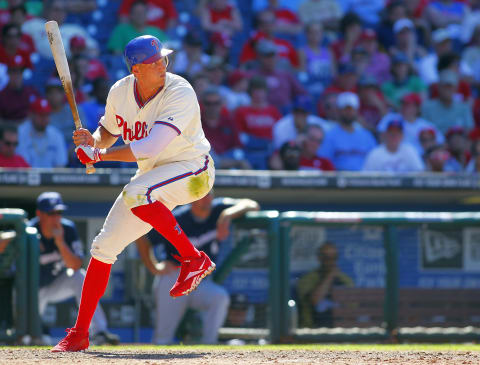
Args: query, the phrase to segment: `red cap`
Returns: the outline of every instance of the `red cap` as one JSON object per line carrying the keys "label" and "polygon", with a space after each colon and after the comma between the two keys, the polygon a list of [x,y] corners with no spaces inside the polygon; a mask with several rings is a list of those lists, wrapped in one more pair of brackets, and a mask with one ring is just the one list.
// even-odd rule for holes
{"label": "red cap", "polygon": [[377,39],[377,35],[375,31],[376,30],[370,29],[369,28],[364,30],[363,31],[361,35],[361,40],[375,40]]}
{"label": "red cap", "polygon": [[446,133],[446,137],[447,139],[456,134],[466,135],[465,134],[465,130],[463,127],[457,126],[453,126],[448,129]]}
{"label": "red cap", "polygon": [[434,129],[430,127],[425,127],[421,129],[420,128],[419,135],[420,137],[423,134],[429,134],[433,136],[434,138],[436,135],[436,133]]}
{"label": "red cap", "polygon": [[245,79],[249,77],[249,75],[247,72],[240,70],[234,70],[228,77],[228,82],[230,86],[232,86],[242,79]]}
{"label": "red cap", "polygon": [[415,93],[411,93],[404,95],[401,100],[402,103],[413,103],[417,105],[418,106],[420,106],[422,102],[420,95],[419,95]]}
{"label": "red cap", "polygon": [[76,35],[77,36],[73,36],[70,40],[70,47],[73,48],[85,48],[86,46],[86,40],[82,36]]}
{"label": "red cap", "polygon": [[13,57],[14,58],[9,58],[6,64],[9,69],[19,68],[23,68],[22,69],[27,67],[27,61],[23,55],[18,54]]}
{"label": "red cap", "polygon": [[30,104],[30,111],[37,114],[48,114],[51,112],[51,108],[47,100],[43,98],[38,98]]}

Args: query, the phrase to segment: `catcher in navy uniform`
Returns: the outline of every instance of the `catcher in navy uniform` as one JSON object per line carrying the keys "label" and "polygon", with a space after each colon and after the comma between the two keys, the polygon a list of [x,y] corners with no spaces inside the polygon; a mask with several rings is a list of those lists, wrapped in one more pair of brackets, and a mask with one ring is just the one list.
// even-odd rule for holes
{"label": "catcher in navy uniform", "polygon": [[[78,236],[76,228],[73,222],[62,217],[62,213],[68,208],[63,202],[61,195],[56,192],[43,192],[37,199],[36,217],[31,220],[29,225],[37,228],[39,235],[40,254],[39,299],[39,312],[42,316],[48,304],[62,301],[75,296],[78,305],[80,301],[83,283],[85,276],[85,271],[82,267],[84,255],[83,246]],[[119,344],[119,336],[108,332],[105,313],[99,304],[95,312],[92,323],[93,341],[98,344],[106,343],[113,344]]]}

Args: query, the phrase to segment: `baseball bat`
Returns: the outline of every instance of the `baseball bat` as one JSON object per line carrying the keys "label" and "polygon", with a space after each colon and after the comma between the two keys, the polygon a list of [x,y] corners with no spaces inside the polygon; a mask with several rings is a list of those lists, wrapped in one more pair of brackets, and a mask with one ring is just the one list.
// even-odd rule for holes
{"label": "baseball bat", "polygon": [[[72,83],[71,76],[59,28],[56,21],[49,21],[45,23],[45,28],[58,73],[64,89],[72,114],[76,129],[82,128],[82,124],[79,116]],[[86,173],[91,174],[95,172],[95,167],[91,164],[86,164]]]}

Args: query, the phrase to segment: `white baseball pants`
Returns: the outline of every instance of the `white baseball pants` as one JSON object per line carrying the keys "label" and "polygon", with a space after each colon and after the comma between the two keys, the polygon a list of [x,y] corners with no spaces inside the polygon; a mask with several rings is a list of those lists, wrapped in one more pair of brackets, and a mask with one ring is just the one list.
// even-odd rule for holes
{"label": "white baseball pants", "polygon": [[202,198],[210,191],[213,186],[215,177],[215,170],[212,158],[208,154],[192,160],[175,162],[159,166],[145,173],[141,173],[134,176],[129,184],[125,186],[122,192],[117,198],[108,215],[100,232],[93,241],[91,253],[95,259],[108,264],[113,264],[126,246],[151,230],[152,226],[131,213],[131,208],[157,201],[162,202],[168,209],[172,210],[178,205],[184,205]]}

